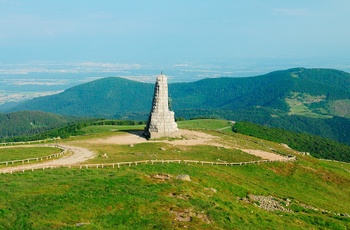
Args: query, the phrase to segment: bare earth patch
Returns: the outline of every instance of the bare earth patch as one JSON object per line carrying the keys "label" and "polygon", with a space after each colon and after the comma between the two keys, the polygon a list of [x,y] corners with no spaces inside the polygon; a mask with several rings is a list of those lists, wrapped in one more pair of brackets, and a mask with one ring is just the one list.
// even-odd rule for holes
{"label": "bare earth patch", "polygon": [[281,160],[285,160],[286,158],[286,157],[273,153],[268,152],[260,150],[244,149],[240,149],[243,151],[249,154],[251,154],[262,158],[263,159],[275,161]]}
{"label": "bare earth patch", "polygon": [[143,143],[157,142],[161,142],[171,144],[175,146],[187,146],[204,145],[208,145],[222,147],[228,147],[216,142],[220,138],[212,135],[196,131],[188,130],[179,130],[180,135],[182,139],[168,140],[148,140],[142,135],[144,131],[136,131],[119,135],[112,136],[108,138],[101,138],[89,140],[89,143],[104,144],[114,144],[127,145]]}
{"label": "bare earth patch", "polygon": [[103,138],[92,139],[88,141],[89,143],[104,144],[115,144],[124,145],[137,144],[147,142],[147,140],[146,138],[142,136],[143,131],[133,131],[133,132],[116,135],[101,139]]}
{"label": "bare earth patch", "polygon": [[89,143],[106,144],[117,144],[126,145],[142,143],[149,142],[163,142],[175,145],[185,145],[189,146],[198,145],[218,145],[223,146],[213,141],[219,138],[212,135],[200,132],[187,130],[179,130],[180,136],[181,135],[182,139],[169,141],[170,140],[148,140],[142,136],[143,131],[137,131],[114,136],[107,138],[103,139],[101,138],[89,140]]}
{"label": "bare earth patch", "polygon": [[193,209],[189,208],[181,211],[170,210],[170,213],[174,214],[175,216],[174,220],[181,222],[191,222],[194,216],[195,217],[199,219],[208,224],[212,223],[211,222],[207,215],[206,215],[204,211],[200,212],[195,212]]}

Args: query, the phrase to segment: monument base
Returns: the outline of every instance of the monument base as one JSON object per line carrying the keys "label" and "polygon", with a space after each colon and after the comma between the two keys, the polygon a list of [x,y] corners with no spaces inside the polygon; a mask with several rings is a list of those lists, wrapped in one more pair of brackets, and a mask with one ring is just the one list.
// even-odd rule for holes
{"label": "monument base", "polygon": [[165,137],[180,137],[178,130],[177,124],[174,119],[174,112],[170,111],[166,111],[168,112],[160,113],[152,113],[150,114],[150,118],[144,133],[145,136],[150,139]]}
{"label": "monument base", "polygon": [[151,139],[168,138],[180,138],[181,136],[180,132],[179,131],[175,132],[166,133],[156,132],[150,132],[146,131],[145,133],[144,131],[144,135],[147,139]]}

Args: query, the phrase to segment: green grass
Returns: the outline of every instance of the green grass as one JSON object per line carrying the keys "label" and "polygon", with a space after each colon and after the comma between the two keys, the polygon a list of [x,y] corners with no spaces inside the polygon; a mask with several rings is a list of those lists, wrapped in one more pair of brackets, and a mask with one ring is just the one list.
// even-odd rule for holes
{"label": "green grass", "polygon": [[[219,147],[202,145],[196,146],[175,146],[165,143],[155,143],[152,142],[148,143],[135,144],[133,148],[128,145],[92,145],[88,147],[100,155],[96,158],[89,160],[88,163],[98,163],[119,162],[143,160],[171,160],[175,159],[182,160],[193,160],[210,161],[221,162],[225,161],[230,162],[242,162],[259,160],[260,158],[243,152],[239,150],[235,150]],[[107,153],[108,159],[101,157],[102,153]]]}
{"label": "green grass", "polygon": [[231,124],[230,122],[226,120],[210,119],[200,119],[196,120],[189,120],[176,122],[178,123],[178,127],[184,129],[198,129],[215,130],[231,126]]}
{"label": "green grass", "polygon": [[130,126],[122,125],[100,125],[98,126],[92,126],[84,127],[82,130],[87,134],[94,134],[98,133],[111,132],[123,130],[143,130],[145,126],[146,125],[128,125]]}
{"label": "green grass", "polygon": [[18,160],[30,158],[34,158],[46,156],[53,154],[58,153],[61,151],[59,148],[47,147],[14,147],[10,148],[0,148],[0,162],[4,161],[13,160]]}
{"label": "green grass", "polygon": [[[347,218],[302,208],[299,203],[334,212],[349,213],[350,209],[348,205],[350,201],[349,178],[341,175],[342,169],[332,161],[332,169],[325,169],[323,165],[328,163],[316,161],[308,157],[297,162],[283,163],[273,163],[261,165],[250,165],[238,167],[173,164],[142,165],[130,167],[126,166],[119,169],[59,169],[12,174],[0,175],[0,228],[11,229],[75,229],[77,223],[88,223],[82,229],[170,229],[187,227],[197,229],[250,229],[254,228],[281,229],[325,229],[346,229],[350,227],[350,220]],[[239,199],[249,194],[270,195],[283,199],[292,199],[294,212],[292,213],[266,211]],[[182,222],[174,220],[176,216],[175,212],[184,212],[191,210],[193,215],[191,222]],[[175,180],[178,174],[187,174],[191,176],[192,182]],[[168,174],[174,177],[165,181],[152,178],[156,174]],[[216,188],[216,194],[206,188]],[[205,219],[210,220],[210,224],[205,223]]]}
{"label": "green grass", "polygon": [[[94,169],[71,169],[63,168],[50,170],[8,174],[0,174],[0,229],[155,229],[177,229],[181,228],[200,229],[350,229],[350,218],[334,215],[333,213],[350,213],[350,164],[339,162],[323,161],[307,156],[298,155],[298,160],[286,163],[271,163],[240,166],[218,166],[176,163],[164,164],[146,164],[130,167]],[[100,127],[87,136],[71,138],[63,142],[79,145],[93,150],[100,154],[107,152],[109,159],[98,157],[88,162],[93,163],[128,161],[147,159],[189,159],[215,161],[249,161],[255,157],[233,149],[236,147],[278,152],[284,154],[293,154],[293,150],[284,149],[280,144],[235,133],[228,134],[212,131],[229,125],[227,121],[215,123],[201,120],[198,125],[203,126],[207,133],[220,137],[220,143],[231,148],[208,146],[175,146],[170,143],[149,142],[131,145],[105,145],[89,142],[89,138],[99,138],[122,134],[127,127]],[[246,202],[241,198],[248,198],[249,194],[271,196],[284,200],[288,199],[292,201],[290,208],[294,212],[268,211],[259,208],[252,203]],[[176,175],[189,174],[192,182],[177,180]],[[188,223],[175,220],[177,214],[191,218]],[[156,179],[153,175],[170,175],[172,179],[166,180]],[[188,126],[195,128],[195,121],[186,121]],[[304,204],[319,209],[315,210],[303,207]],[[79,228],[79,223],[87,223]],[[216,193],[208,188],[217,189]]]}

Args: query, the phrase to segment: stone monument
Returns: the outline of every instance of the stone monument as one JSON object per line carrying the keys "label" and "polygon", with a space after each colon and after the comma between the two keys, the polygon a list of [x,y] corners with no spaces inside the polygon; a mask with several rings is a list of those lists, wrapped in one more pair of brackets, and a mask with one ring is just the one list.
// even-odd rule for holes
{"label": "stone monument", "polygon": [[173,137],[178,136],[178,129],[177,124],[174,117],[174,112],[169,110],[168,90],[167,77],[161,73],[161,75],[157,76],[155,85],[154,94],[151,111],[149,116],[144,135],[148,138]]}

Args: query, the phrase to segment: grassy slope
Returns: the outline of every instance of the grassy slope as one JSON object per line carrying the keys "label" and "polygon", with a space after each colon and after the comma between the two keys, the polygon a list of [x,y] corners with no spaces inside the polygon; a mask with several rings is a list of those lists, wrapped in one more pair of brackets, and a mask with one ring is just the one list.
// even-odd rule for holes
{"label": "grassy slope", "polygon": [[[181,228],[185,226],[198,229],[247,229],[258,228],[281,229],[306,229],[315,228],[346,229],[350,228],[350,219],[327,213],[322,213],[321,208],[336,213],[350,213],[350,180],[349,176],[350,164],[318,160],[307,156],[299,156],[296,162],[239,166],[235,167],[174,164],[142,165],[117,169],[106,168],[102,169],[59,169],[0,175],[0,228],[15,229],[43,229],[47,228],[74,229],[78,223],[87,223],[82,229],[122,229]],[[207,131],[222,138],[226,143],[264,150],[271,148],[290,155],[293,151],[282,148],[279,144],[237,134],[229,134]],[[278,211],[274,212],[266,211],[240,199],[250,194],[261,195],[292,200],[292,213]],[[147,147],[140,145],[130,149],[122,145],[120,153],[118,149],[109,160],[113,161],[122,154],[123,160],[135,159],[131,152],[146,152],[150,149],[159,149],[158,143]],[[119,128],[115,126],[96,129],[91,135],[73,138],[64,142],[82,143],[93,137],[105,137],[117,134],[114,130]],[[214,157],[228,157],[238,153],[211,148],[205,149],[198,145],[199,151],[206,155],[210,154]],[[184,216],[192,215],[191,222],[182,222],[174,220],[177,212]],[[219,125],[202,121],[198,125],[208,124],[213,130],[227,126],[227,121]],[[193,182],[182,181],[174,179],[178,174],[189,174]],[[151,177],[159,174],[168,174],[174,177],[169,180],[161,180]],[[318,211],[303,208],[300,203],[318,208]],[[194,125],[196,121],[190,121],[179,125]],[[207,189],[215,188],[217,193]],[[104,146],[95,146],[96,150]],[[93,161],[98,161],[103,158],[97,158]],[[189,149],[189,153],[196,154]]]}
{"label": "grassy slope", "polygon": [[188,129],[205,129],[216,130],[221,129],[226,127],[231,126],[231,123],[226,120],[210,119],[201,119],[199,120],[190,120],[177,122],[179,128]]}
{"label": "grassy slope", "polygon": [[[327,162],[313,162],[308,159],[290,163],[278,163],[237,167],[227,167],[174,164],[162,165],[144,165],[136,167],[125,167],[121,169],[78,170],[72,169],[58,169],[50,171],[38,171],[30,173],[7,175],[0,175],[1,189],[0,225],[4,228],[15,228],[19,229],[32,228],[68,228],[74,226],[78,223],[90,223],[86,229],[104,229],[127,228],[139,229],[160,228],[173,228],[186,226],[196,228],[220,228],[225,229],[240,228],[268,228],[272,229],[319,228],[345,229],[350,227],[349,218],[340,217],[330,214],[304,209],[297,202],[340,213],[350,212],[348,205],[350,201],[349,178],[343,168],[339,165],[331,165]],[[252,204],[237,199],[249,194],[268,195],[284,199],[291,199],[294,203],[291,208],[295,213],[273,212],[264,211]],[[171,211],[186,212],[186,210],[202,214],[211,221],[210,225],[198,217],[193,217],[192,222],[181,222],[173,220],[176,215]],[[175,176],[184,173],[191,175],[192,182],[186,182],[173,179],[164,181],[153,179],[152,175],[161,173]],[[215,188],[218,192],[214,193],[206,188]]]}
{"label": "grassy slope", "polygon": [[49,147],[16,147],[14,148],[0,148],[0,162],[2,161],[13,160],[17,160],[30,158],[46,156],[57,153],[59,153],[61,150],[57,148]]}

